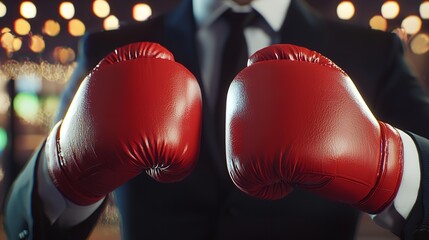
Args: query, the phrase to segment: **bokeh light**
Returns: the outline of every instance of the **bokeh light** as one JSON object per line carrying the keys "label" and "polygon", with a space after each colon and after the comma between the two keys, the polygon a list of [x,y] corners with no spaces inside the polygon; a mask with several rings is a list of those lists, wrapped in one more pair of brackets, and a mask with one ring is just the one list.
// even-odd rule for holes
{"label": "bokeh light", "polygon": [[0,152],[1,152],[6,148],[8,140],[7,133],[5,129],[0,127]]}
{"label": "bokeh light", "polygon": [[95,15],[96,16],[100,18],[104,18],[108,16],[110,13],[110,6],[108,2],[104,0],[95,0],[92,7]]}
{"label": "bokeh light", "polygon": [[148,19],[152,14],[152,11],[151,7],[147,4],[143,3],[139,3],[135,5],[134,6],[132,12],[133,18],[137,21],[144,21]]}
{"label": "bokeh light", "polygon": [[419,8],[420,16],[421,18],[425,19],[429,19],[429,1],[425,1],[421,3]]}
{"label": "bokeh light", "polygon": [[420,33],[416,35],[411,39],[410,46],[411,51],[416,54],[423,54],[429,51],[429,39],[428,35],[423,33]]}
{"label": "bokeh light", "polygon": [[19,51],[21,49],[22,45],[22,39],[20,38],[14,38],[12,42],[12,51],[15,52]]}
{"label": "bokeh light", "polygon": [[78,19],[73,19],[69,21],[68,26],[69,33],[73,36],[78,37],[83,36],[86,30],[85,24],[80,20]]}
{"label": "bokeh light", "polygon": [[16,95],[13,102],[14,102],[14,111],[16,112],[17,116],[29,122],[33,122],[36,118],[40,108],[40,102],[38,97],[36,94],[30,93],[21,92]]}
{"label": "bokeh light", "polygon": [[380,30],[382,31],[386,31],[387,29],[387,20],[380,15],[375,15],[377,16],[374,16],[370,19],[369,24],[372,29]]}
{"label": "bokeh light", "polygon": [[32,35],[30,41],[30,47],[29,45],[30,50],[36,53],[38,53],[42,52],[45,48],[45,42],[42,36],[38,35]]}
{"label": "bokeh light", "polygon": [[27,1],[23,1],[20,6],[20,13],[24,18],[31,19],[35,17],[37,13],[37,9],[33,2]]}
{"label": "bokeh light", "polygon": [[13,42],[14,38],[13,34],[9,33],[11,32],[6,32],[1,35],[1,44],[3,48],[8,50],[9,49],[10,51],[13,47]]}
{"label": "bokeh light", "polygon": [[422,21],[421,20],[418,16],[414,15],[410,15],[403,19],[402,23],[401,24],[402,28],[404,28],[407,33],[410,34],[415,34],[420,31],[422,25]]}
{"label": "bokeh light", "polygon": [[11,32],[11,29],[7,27],[5,27],[1,29],[1,33],[3,33],[1,34]]}
{"label": "bokeh light", "polygon": [[348,20],[352,18],[353,17],[355,12],[355,8],[352,2],[348,1],[342,1],[337,7],[337,15],[340,19],[344,20]]}
{"label": "bokeh light", "polygon": [[76,57],[75,51],[71,48],[60,47],[56,47],[53,52],[53,55],[54,59],[55,59],[62,64],[68,64],[74,61]]}
{"label": "bokeh light", "polygon": [[398,3],[395,1],[388,1],[384,2],[381,8],[381,13],[384,18],[389,19],[393,19],[397,17],[400,11],[400,7]]}
{"label": "bokeh light", "polygon": [[22,35],[27,35],[31,31],[31,27],[30,23],[26,20],[22,18],[18,18],[20,19],[15,20],[14,25],[14,29],[17,34]]}
{"label": "bokeh light", "polygon": [[59,11],[60,15],[65,19],[68,20],[73,18],[75,14],[75,8],[73,4],[74,3],[68,2],[63,2],[60,4]]}
{"label": "bokeh light", "polygon": [[50,19],[46,21],[45,22],[43,28],[43,33],[49,36],[53,37],[58,35],[60,31],[60,24],[58,22],[51,19]]}
{"label": "bokeh light", "polygon": [[110,15],[110,16],[105,19],[104,18],[103,24],[103,28],[106,30],[111,30],[118,29],[119,27],[119,21],[117,17],[113,15]]}
{"label": "bokeh light", "polygon": [[0,1],[0,17],[4,17],[5,16],[7,12],[7,8],[5,4],[4,3]]}

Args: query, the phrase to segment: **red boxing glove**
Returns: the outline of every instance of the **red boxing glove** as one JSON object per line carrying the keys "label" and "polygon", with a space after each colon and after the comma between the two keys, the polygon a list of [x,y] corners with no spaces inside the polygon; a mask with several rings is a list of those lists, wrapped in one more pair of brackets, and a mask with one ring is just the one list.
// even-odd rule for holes
{"label": "red boxing glove", "polygon": [[226,142],[227,164],[230,176],[237,187],[252,196],[269,199],[278,199],[287,195],[296,186],[332,199],[348,203],[365,212],[374,213],[380,212],[391,203],[396,195],[402,178],[403,164],[402,141],[397,131],[387,124],[376,120],[366,105],[349,77],[341,69],[328,59],[314,51],[291,45],[273,45],[257,52],[249,58],[249,66],[239,73],[231,84],[227,98],[226,123]]}
{"label": "red boxing glove", "polygon": [[164,182],[172,182],[181,180],[193,170],[197,162],[201,129],[202,105],[200,88],[194,76],[182,65],[174,61],[173,55],[160,45],[153,43],[136,43],[117,49],[101,61],[82,83],[75,96],[62,122],[58,123],[49,136],[45,150],[49,173],[54,183],[64,196],[77,204],[86,205],[96,202],[122,184],[144,171],[156,180]]}

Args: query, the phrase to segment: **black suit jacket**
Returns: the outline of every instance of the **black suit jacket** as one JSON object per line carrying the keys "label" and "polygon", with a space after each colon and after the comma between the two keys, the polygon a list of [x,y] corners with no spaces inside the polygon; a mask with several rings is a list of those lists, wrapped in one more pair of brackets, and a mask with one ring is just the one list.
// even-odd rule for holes
{"label": "black suit jacket", "polygon": [[[121,214],[122,235],[124,239],[282,239],[353,239],[359,212],[347,205],[330,201],[296,189],[290,196],[278,201],[268,201],[252,198],[242,193],[234,187],[227,173],[224,157],[216,151],[217,147],[212,144],[212,136],[207,133],[204,121],[199,163],[193,173],[182,182],[173,184],[161,184],[142,174],[119,188],[115,193],[115,199]],[[370,108],[377,118],[390,123],[398,128],[412,131],[429,138],[429,105],[428,98],[419,82],[410,72],[403,59],[401,42],[392,34],[374,31],[327,20],[315,13],[303,2],[292,0],[288,13],[282,28],[279,42],[300,45],[319,52],[334,61],[351,77]],[[158,42],[173,53],[176,60],[193,72],[197,79],[201,79],[196,48],[195,25],[192,12],[191,1],[185,0],[174,11],[142,23],[122,27],[118,30],[88,34],[82,40],[78,67],[65,90],[58,118],[63,116],[71,99],[84,76],[106,55],[117,47],[133,42],[144,41]],[[37,231],[61,233],[57,228],[44,224],[38,224],[44,227]],[[25,222],[43,222],[42,214],[33,212],[33,217]],[[95,223],[97,213],[92,218],[80,225],[81,230]],[[82,230],[79,235],[85,236],[88,231]],[[33,196],[33,203],[37,201],[37,196]]]}

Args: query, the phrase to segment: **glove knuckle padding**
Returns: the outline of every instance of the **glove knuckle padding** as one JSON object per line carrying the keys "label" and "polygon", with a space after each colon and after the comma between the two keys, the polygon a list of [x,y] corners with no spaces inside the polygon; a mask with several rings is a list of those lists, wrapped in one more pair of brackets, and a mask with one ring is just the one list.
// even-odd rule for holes
{"label": "glove knuckle padding", "polygon": [[117,49],[112,53],[102,59],[98,65],[98,67],[102,66],[116,63],[126,61],[133,59],[146,58],[153,58],[164,59],[174,61],[174,57],[171,52],[170,52],[159,44],[150,42],[137,42],[139,43],[129,44]]}
{"label": "glove knuckle padding", "polygon": [[[381,206],[373,206],[369,196],[379,181],[379,173],[386,173],[386,165],[382,158],[385,144],[379,124],[365,104],[351,80],[342,70],[326,58],[304,48],[299,54],[295,48],[291,54],[283,53],[275,46],[272,53],[274,59],[270,59],[270,53],[266,48],[255,54],[248,67],[242,70],[233,81],[228,92],[226,123],[226,147],[229,174],[236,185],[242,190],[254,196],[275,199],[283,197],[291,191],[293,186],[298,186],[328,197],[360,206],[368,204],[371,211]],[[391,155],[401,154],[399,149],[394,147],[388,150]],[[396,185],[384,191],[395,191]],[[397,183],[399,176],[389,186]],[[312,57],[304,57],[305,53],[309,53]],[[300,57],[279,57],[292,55]]]}
{"label": "glove knuckle padding", "polygon": [[286,60],[302,62],[316,63],[325,66],[334,68],[340,71],[342,71],[339,67],[330,60],[319,53],[311,50],[293,45],[287,44],[276,44],[269,47],[261,49],[250,56],[248,62],[248,66],[258,62],[273,60]]}
{"label": "glove knuckle padding", "polygon": [[[73,186],[79,186],[79,191],[89,195],[103,196],[132,177],[144,171],[159,181],[168,182],[179,181],[189,174],[195,166],[198,153],[201,121],[201,93],[195,77],[183,66],[171,60],[173,55],[159,58],[149,53],[149,57],[139,57],[127,46],[118,52],[105,58],[85,79],[79,89],[61,126],[59,141],[64,159],[73,163],[62,166],[65,174],[74,173],[67,177]],[[133,52],[128,59],[122,52],[120,51]]]}

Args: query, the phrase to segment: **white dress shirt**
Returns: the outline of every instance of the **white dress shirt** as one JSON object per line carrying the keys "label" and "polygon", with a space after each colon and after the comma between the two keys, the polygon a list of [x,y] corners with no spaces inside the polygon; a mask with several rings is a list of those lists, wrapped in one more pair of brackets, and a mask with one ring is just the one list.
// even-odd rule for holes
{"label": "white dress shirt", "polygon": [[290,4],[290,0],[274,0],[252,1],[249,5],[241,6],[232,1],[206,0],[193,0],[193,11],[197,28],[197,50],[200,61],[201,76],[203,85],[202,87],[208,102],[208,107],[213,109],[215,105],[219,84],[220,71],[222,52],[218,50],[223,48],[229,29],[225,20],[219,18],[227,9],[231,8],[237,12],[250,12],[253,7],[263,18],[254,25],[247,27],[244,32],[248,48],[248,56],[262,48],[278,42],[279,38],[279,31],[282,26],[287,11]]}
{"label": "white dress shirt", "polygon": [[[225,21],[219,18],[223,12],[230,8],[238,12],[249,12],[253,7],[263,18],[254,25],[245,29],[245,35],[248,47],[249,55],[262,48],[279,42],[280,36],[279,31],[283,23],[291,0],[254,0],[249,5],[241,6],[230,0],[193,0],[193,11],[197,28],[197,49],[200,62],[202,89],[207,97],[208,107],[213,109],[216,101],[216,95],[219,83],[219,71],[222,51],[226,38],[228,27]],[[404,143],[405,164],[403,178],[397,195],[392,205],[383,212],[372,216],[375,222],[383,227],[398,232],[391,228],[397,220],[392,217],[387,210],[396,211],[405,219],[410,212],[416,200],[420,183],[420,170],[418,153],[414,143],[410,136],[399,130],[401,136]],[[72,226],[84,220],[100,206],[102,200],[90,206],[79,206],[70,202],[61,195],[52,183],[48,175],[45,161],[43,158],[39,167],[38,187],[44,206],[45,212],[52,222],[59,221],[62,226]]]}

